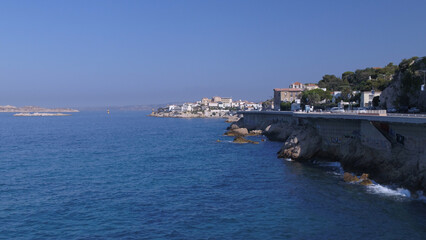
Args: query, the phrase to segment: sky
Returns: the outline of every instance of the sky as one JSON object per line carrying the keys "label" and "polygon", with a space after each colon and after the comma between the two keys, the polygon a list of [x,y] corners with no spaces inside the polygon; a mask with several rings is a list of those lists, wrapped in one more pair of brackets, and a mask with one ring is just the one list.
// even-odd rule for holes
{"label": "sky", "polygon": [[273,98],[273,88],[283,88],[296,81],[306,83],[319,81],[326,74],[341,75],[344,71],[384,66],[390,62],[397,64],[404,58],[426,55],[426,1],[362,1],[285,1],[251,0],[205,1],[106,1],[87,0],[59,1],[0,1],[0,105],[35,105],[49,107],[80,107],[158,104],[172,102],[194,101],[206,97],[219,96],[258,101]]}

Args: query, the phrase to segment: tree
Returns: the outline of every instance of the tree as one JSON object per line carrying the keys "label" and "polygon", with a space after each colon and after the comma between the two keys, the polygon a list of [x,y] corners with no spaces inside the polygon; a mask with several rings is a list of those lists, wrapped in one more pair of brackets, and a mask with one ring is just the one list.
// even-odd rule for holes
{"label": "tree", "polygon": [[291,109],[291,103],[289,102],[281,102],[280,105],[280,110],[283,111],[290,111]]}
{"label": "tree", "polygon": [[271,109],[272,109],[273,99],[271,99],[264,101],[262,104],[262,110]]}
{"label": "tree", "polygon": [[339,78],[334,75],[324,75],[322,79],[322,80],[319,81],[318,86],[321,88],[325,88],[328,90],[333,91],[337,91],[349,86],[349,82],[347,80],[343,80]]}
{"label": "tree", "polygon": [[352,96],[352,92],[350,88],[348,87],[347,87],[343,89],[341,93],[341,99],[344,101],[348,101],[350,100]]}
{"label": "tree", "polygon": [[320,102],[324,100],[331,100],[332,97],[330,92],[328,91],[324,91],[321,89],[312,89],[314,90],[309,90],[302,92],[301,102],[305,105],[316,105]]}
{"label": "tree", "polygon": [[349,82],[347,83],[351,83],[355,80],[355,76],[354,72],[350,71],[347,71],[343,73],[342,76],[342,80],[345,80]]}

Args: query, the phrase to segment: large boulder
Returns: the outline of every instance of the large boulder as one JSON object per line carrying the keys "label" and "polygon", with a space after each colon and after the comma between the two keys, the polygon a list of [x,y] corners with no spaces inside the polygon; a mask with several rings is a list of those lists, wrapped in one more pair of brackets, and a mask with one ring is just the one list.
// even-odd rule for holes
{"label": "large boulder", "polygon": [[276,141],[285,142],[292,133],[294,129],[293,126],[287,123],[275,123],[266,127],[264,132],[263,133],[268,139],[272,141]]}
{"label": "large boulder", "polygon": [[309,160],[314,156],[320,151],[321,143],[321,139],[314,129],[310,127],[299,127],[294,130],[289,138],[285,141],[284,145],[278,153],[278,158],[289,158],[297,160]]}
{"label": "large boulder", "polygon": [[230,129],[229,131],[224,134],[227,136],[245,136],[249,134],[248,130],[245,128],[233,128],[235,129]]}
{"label": "large boulder", "polygon": [[350,173],[346,172],[345,172],[343,176],[344,181],[347,182],[358,182],[360,179],[356,176]]}
{"label": "large boulder", "polygon": [[249,133],[250,136],[255,136],[262,135],[263,131],[261,130],[251,130]]}
{"label": "large boulder", "polygon": [[237,116],[228,116],[226,120],[225,121],[225,122],[230,123],[237,122],[240,118]]}

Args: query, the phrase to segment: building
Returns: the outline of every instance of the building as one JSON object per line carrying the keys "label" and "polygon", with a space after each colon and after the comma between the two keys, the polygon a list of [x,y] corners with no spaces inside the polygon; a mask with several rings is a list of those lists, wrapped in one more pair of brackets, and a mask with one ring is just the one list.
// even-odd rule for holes
{"label": "building", "polygon": [[208,105],[210,107],[218,107],[218,102],[209,102]]}
{"label": "building", "polygon": [[207,104],[211,101],[210,100],[209,98],[202,98],[201,103],[201,105],[209,105]]}
{"label": "building", "polygon": [[251,110],[255,110],[260,111],[262,110],[262,105],[260,103],[248,102],[247,102],[245,106],[245,109],[249,111]]}
{"label": "building", "polygon": [[230,108],[232,105],[232,98],[222,97],[221,100],[222,100],[221,102],[223,103],[223,107],[226,108]]}
{"label": "building", "polygon": [[335,92],[331,92],[332,96],[332,102],[335,103],[337,98],[341,97],[342,96],[341,93],[343,92],[339,91],[333,91]]}
{"label": "building", "polygon": [[275,89],[274,90],[274,102],[275,110],[279,111],[281,102],[292,102],[297,100],[301,98],[301,94],[303,91],[303,89],[301,88],[277,88]]}
{"label": "building", "polygon": [[360,107],[371,107],[373,106],[372,102],[374,97],[379,96],[381,95],[381,91],[377,91],[371,90],[373,91],[365,91],[361,92],[360,101]]}
{"label": "building", "polygon": [[179,107],[176,105],[169,105],[168,107],[168,111],[171,112],[177,110]]}
{"label": "building", "polygon": [[189,103],[184,103],[181,108],[182,110],[180,111],[185,112],[189,112],[193,111],[193,104]]}
{"label": "building", "polygon": [[212,99],[212,102],[216,102],[215,103],[223,101],[222,100],[222,98],[218,96],[214,96]]}
{"label": "building", "polygon": [[288,87],[291,88],[300,89],[304,89],[305,87],[305,85],[299,82],[295,82],[293,83]]}
{"label": "building", "polygon": [[309,84],[305,84],[305,89],[308,90],[318,89],[319,88],[317,84],[311,83],[307,83]]}

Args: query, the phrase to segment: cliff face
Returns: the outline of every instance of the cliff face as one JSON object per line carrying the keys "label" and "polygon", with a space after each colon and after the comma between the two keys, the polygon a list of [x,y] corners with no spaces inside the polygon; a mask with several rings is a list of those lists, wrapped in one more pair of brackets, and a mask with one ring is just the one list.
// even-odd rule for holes
{"label": "cliff face", "polygon": [[421,72],[426,69],[426,57],[422,58],[412,58],[401,62],[399,69],[395,74],[391,83],[386,89],[384,89],[380,97],[380,103],[381,107],[386,108],[391,108],[395,107],[397,108],[402,106],[411,107],[417,107],[422,110],[426,112],[426,91],[421,91],[420,89],[422,84],[424,84],[424,78],[423,74],[426,74],[426,72]]}
{"label": "cliff face", "polygon": [[[338,161],[340,162],[344,170],[359,174],[366,173],[370,174],[371,178],[380,183],[389,184],[397,184],[410,190],[414,191],[426,189],[426,162],[423,155],[411,152],[399,146],[393,146],[391,152],[379,151],[363,144],[360,140],[355,138],[350,140],[344,144],[336,145],[325,144],[321,136],[313,126],[304,124],[278,123],[274,123],[263,128],[264,124],[260,124],[258,129],[263,130],[264,135],[269,139],[275,141],[282,141],[284,144],[278,153],[278,158],[290,158],[297,161],[308,161],[314,159],[322,159]],[[243,120],[238,123],[238,127],[244,127]]]}

